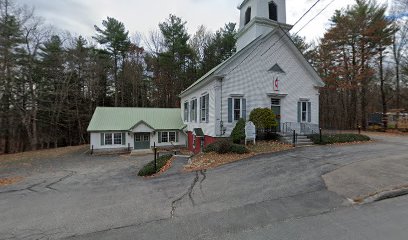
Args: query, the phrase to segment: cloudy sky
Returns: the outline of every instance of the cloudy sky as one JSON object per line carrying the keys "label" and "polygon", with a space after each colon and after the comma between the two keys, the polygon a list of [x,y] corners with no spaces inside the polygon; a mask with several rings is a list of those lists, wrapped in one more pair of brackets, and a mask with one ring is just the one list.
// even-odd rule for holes
{"label": "cloudy sky", "polygon": [[[238,22],[239,16],[239,11],[236,7],[244,0],[14,0],[19,4],[21,4],[34,7],[37,15],[42,16],[47,23],[52,25],[61,30],[67,30],[75,34],[79,34],[89,37],[94,35],[94,24],[101,26],[101,21],[108,16],[113,17],[125,23],[126,28],[133,34],[137,32],[142,34],[146,34],[151,30],[158,28],[158,23],[163,21],[168,17],[170,13],[180,17],[187,22],[187,28],[190,33],[194,33],[198,26],[203,24],[209,29],[213,31],[218,29],[228,22]],[[328,26],[328,20],[333,14],[335,10],[347,7],[347,5],[352,4],[355,0],[335,0],[323,13],[306,27],[299,34],[306,37],[309,40],[314,40],[322,36],[325,30]],[[316,0],[287,0],[287,20],[289,24],[294,24]],[[294,33],[305,24],[327,5],[333,0],[322,0],[293,30]],[[387,3],[387,0],[379,0],[379,2]]]}

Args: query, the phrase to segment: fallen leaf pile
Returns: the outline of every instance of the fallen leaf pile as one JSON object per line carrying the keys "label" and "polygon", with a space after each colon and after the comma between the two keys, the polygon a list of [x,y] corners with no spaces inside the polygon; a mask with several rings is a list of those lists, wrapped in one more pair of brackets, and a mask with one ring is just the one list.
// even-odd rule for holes
{"label": "fallen leaf pile", "polygon": [[157,176],[165,172],[170,169],[173,163],[176,158],[176,157],[173,156],[157,173],[150,176],[145,176],[145,178],[152,178]]}
{"label": "fallen leaf pile", "polygon": [[69,153],[71,153],[76,152],[81,150],[85,151],[85,149],[89,149],[89,145],[80,145],[82,146],[60,147],[62,148],[50,149],[40,150],[34,151],[24,152],[12,154],[6,154],[0,155],[0,163],[7,163],[11,162],[29,160],[50,158],[54,158],[65,155]]}
{"label": "fallen leaf pile", "polygon": [[184,171],[195,171],[213,168],[233,162],[249,158],[260,154],[284,151],[293,148],[291,145],[285,144],[278,142],[261,141],[256,143],[256,145],[249,145],[248,148],[251,152],[247,154],[237,154],[233,153],[225,154],[219,154],[214,152],[206,153],[199,154],[192,158],[192,162],[184,167]]}
{"label": "fallen leaf pile", "polygon": [[17,177],[4,178],[0,178],[0,186],[6,186],[14,184],[19,182],[23,180],[23,177],[21,177],[17,176]]}

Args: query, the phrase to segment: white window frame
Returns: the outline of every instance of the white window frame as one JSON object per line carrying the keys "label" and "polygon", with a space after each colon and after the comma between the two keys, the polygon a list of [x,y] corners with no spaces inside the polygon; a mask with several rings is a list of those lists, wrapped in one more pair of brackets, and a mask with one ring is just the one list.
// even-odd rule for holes
{"label": "white window frame", "polygon": [[[125,133],[118,132],[114,132],[112,133],[106,133],[102,134],[104,135],[104,145],[109,146],[119,146],[123,145],[122,139],[123,141],[123,134]],[[120,135],[120,144],[115,143],[115,135]],[[111,143],[108,144],[106,140],[107,140],[107,137],[110,138]]]}
{"label": "white window frame", "polygon": [[200,122],[203,123],[207,122],[207,111],[209,111],[210,110],[206,108],[207,104],[208,106],[209,108],[209,102],[208,105],[205,101],[203,101],[207,99],[209,101],[209,94],[205,94],[200,97]]}
{"label": "white window frame", "polygon": [[[281,101],[283,101],[279,98],[271,98],[271,107],[281,107]],[[279,104],[274,104],[273,101],[277,101],[275,100],[279,101]]]}
{"label": "white window frame", "polygon": [[[236,122],[244,116],[242,116],[243,112],[243,98],[239,98],[235,97],[236,98],[232,98],[232,105],[233,117],[233,121]],[[236,106],[235,101],[238,100],[240,101],[240,108],[238,109],[236,109]],[[237,110],[239,110],[239,117],[238,119],[234,118],[236,117],[235,112]]]}
{"label": "white window frame", "polygon": [[189,103],[187,100],[184,104],[184,122],[189,122],[189,116],[190,112],[189,109],[190,105],[189,107]]}
{"label": "white window frame", "polygon": [[[177,137],[177,132],[175,131],[169,131],[167,132],[161,132],[161,143],[169,143],[173,142],[176,143]],[[174,134],[174,141],[172,141],[171,136],[171,134]],[[166,140],[164,141],[163,139],[165,138]]]}
{"label": "white window frame", "polygon": [[[301,104],[301,123],[304,123],[308,122],[308,116],[309,118],[308,113],[309,112],[308,105],[308,101],[302,101],[300,102]],[[305,111],[303,107],[305,106]],[[303,118],[304,117],[306,118]]]}
{"label": "white window frame", "polygon": [[197,119],[198,111],[198,100],[195,98],[190,101],[190,121],[193,122],[197,122],[198,118]]}

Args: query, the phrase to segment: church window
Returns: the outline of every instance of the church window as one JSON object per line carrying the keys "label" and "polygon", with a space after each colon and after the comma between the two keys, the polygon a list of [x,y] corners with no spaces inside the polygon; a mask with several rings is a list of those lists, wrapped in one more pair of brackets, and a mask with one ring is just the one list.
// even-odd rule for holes
{"label": "church window", "polygon": [[248,7],[245,13],[245,25],[249,23],[251,19],[251,7]]}
{"label": "church window", "polygon": [[271,20],[278,21],[278,16],[277,7],[276,3],[272,1],[272,2],[269,3],[269,17]]}

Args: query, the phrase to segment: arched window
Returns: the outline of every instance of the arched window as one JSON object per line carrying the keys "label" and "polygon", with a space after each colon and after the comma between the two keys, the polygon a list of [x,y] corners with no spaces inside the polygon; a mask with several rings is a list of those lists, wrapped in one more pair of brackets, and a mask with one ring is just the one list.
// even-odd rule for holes
{"label": "arched window", "polygon": [[278,8],[275,2],[274,3],[273,1],[269,3],[269,17],[271,20],[278,21],[278,11],[277,13]]}
{"label": "arched window", "polygon": [[251,18],[251,7],[248,7],[245,13],[245,25],[250,22]]}

